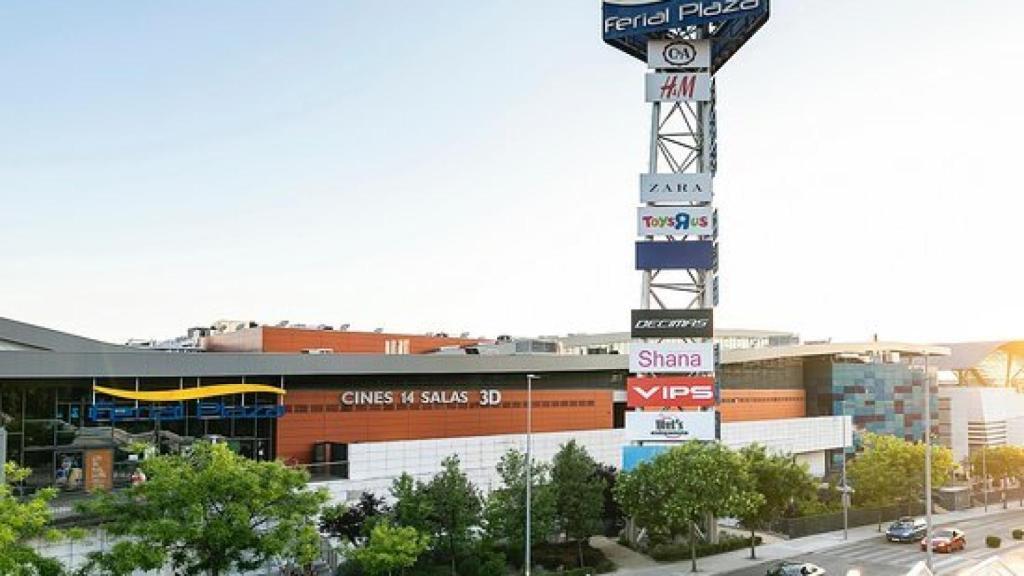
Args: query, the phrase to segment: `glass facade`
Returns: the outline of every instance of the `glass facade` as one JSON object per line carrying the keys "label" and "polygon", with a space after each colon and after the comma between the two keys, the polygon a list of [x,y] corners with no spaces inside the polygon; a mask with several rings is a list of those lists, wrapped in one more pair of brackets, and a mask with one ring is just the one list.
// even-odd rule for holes
{"label": "glass facade", "polygon": [[[253,413],[254,406],[273,407],[279,402],[275,394],[250,393],[216,397],[207,400],[153,403],[125,400],[93,393],[93,379],[70,380],[0,380],[0,410],[8,433],[7,459],[31,469],[31,474],[24,482],[23,489],[29,492],[42,487],[54,486],[65,491],[83,490],[91,482],[102,487],[128,484],[138,458],[137,452],[143,447],[162,453],[175,453],[199,438],[226,442],[241,454],[254,459],[273,459],[276,419]],[[134,379],[96,379],[95,385],[134,391],[158,391],[238,382],[238,379],[154,378]],[[277,378],[247,379],[249,383],[277,384]],[[98,464],[91,470],[86,462],[91,456]]]}

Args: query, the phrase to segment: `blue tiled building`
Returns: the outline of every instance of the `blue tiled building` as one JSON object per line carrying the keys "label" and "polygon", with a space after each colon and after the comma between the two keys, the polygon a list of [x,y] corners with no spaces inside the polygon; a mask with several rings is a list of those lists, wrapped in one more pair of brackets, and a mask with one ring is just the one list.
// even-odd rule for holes
{"label": "blue tiled building", "polygon": [[[901,362],[881,363],[845,362],[828,358],[816,358],[805,363],[805,379],[808,415],[850,415],[856,432],[869,432],[892,435],[911,441],[923,441],[925,432],[924,417],[924,373]],[[939,401],[937,387],[933,384],[931,392],[931,411],[933,419],[933,436],[938,432],[938,407]]]}

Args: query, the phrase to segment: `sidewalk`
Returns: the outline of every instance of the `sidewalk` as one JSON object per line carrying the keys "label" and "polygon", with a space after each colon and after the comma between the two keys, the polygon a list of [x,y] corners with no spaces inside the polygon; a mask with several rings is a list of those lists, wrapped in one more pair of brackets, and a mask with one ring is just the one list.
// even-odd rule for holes
{"label": "sidewalk", "polygon": [[[757,559],[751,561],[749,548],[712,556],[697,559],[699,572],[703,575],[720,574],[742,569],[761,563],[806,554],[839,546],[845,543],[854,543],[881,537],[875,524],[848,529],[848,540],[844,541],[842,530],[814,535],[790,540],[783,540],[756,547]],[[995,506],[990,505],[987,513],[980,507],[959,511],[933,515],[933,525],[954,523],[982,517],[1024,512],[1024,509],[1011,506],[1004,511],[999,504]],[[690,560],[662,564],[649,568],[621,568],[614,574],[626,576],[651,576],[667,574],[678,575],[690,572]]]}

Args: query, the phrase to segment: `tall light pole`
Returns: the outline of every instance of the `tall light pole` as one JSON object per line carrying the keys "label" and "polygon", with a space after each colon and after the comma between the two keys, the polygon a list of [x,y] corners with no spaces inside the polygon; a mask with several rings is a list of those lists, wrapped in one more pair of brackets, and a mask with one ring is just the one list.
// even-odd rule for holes
{"label": "tall light pole", "polygon": [[524,564],[524,576],[530,576],[531,568],[531,496],[532,474],[532,381],[540,377],[533,374],[526,374],[527,394],[526,437],[526,498]]}
{"label": "tall light pole", "polygon": [[843,517],[843,539],[848,541],[848,521],[849,495],[849,488],[847,482],[847,471],[846,436],[847,434],[845,408],[845,400],[844,400],[842,413],[841,417],[842,421],[842,452],[841,459],[842,491]]}
{"label": "tall light pole", "polygon": [[930,433],[931,429],[930,391],[929,356],[926,351],[925,355],[924,384],[924,422],[925,428],[924,432],[925,448],[925,490],[926,512],[926,564],[929,570],[932,571],[932,544],[931,540],[932,530],[932,493],[931,488],[932,478]]}

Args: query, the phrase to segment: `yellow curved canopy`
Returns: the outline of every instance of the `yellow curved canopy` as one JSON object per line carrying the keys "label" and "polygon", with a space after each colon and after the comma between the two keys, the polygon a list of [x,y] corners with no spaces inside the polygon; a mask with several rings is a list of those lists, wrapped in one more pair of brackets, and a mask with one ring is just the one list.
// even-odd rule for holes
{"label": "yellow curved canopy", "polygon": [[111,396],[124,399],[154,402],[170,402],[190,400],[243,393],[268,393],[282,395],[286,393],[284,389],[266,385],[252,384],[223,384],[203,387],[156,391],[132,391],[98,386],[94,386],[94,391]]}

